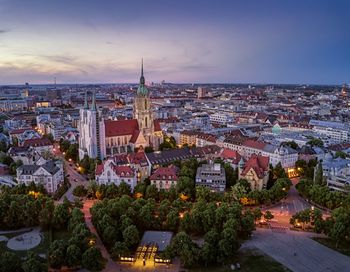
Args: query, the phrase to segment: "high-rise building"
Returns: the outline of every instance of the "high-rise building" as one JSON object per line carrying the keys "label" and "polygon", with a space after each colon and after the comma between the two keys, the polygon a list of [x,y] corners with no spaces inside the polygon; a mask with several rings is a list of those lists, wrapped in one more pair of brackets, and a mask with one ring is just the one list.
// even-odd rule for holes
{"label": "high-rise building", "polygon": [[205,88],[201,87],[198,87],[197,92],[197,98],[200,99],[205,97],[206,95],[206,93]]}

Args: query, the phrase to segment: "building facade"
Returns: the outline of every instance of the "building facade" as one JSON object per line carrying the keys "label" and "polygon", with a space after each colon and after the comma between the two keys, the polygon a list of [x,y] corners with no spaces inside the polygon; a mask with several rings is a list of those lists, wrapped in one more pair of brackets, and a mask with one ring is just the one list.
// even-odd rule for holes
{"label": "building facade", "polygon": [[225,171],[223,167],[219,164],[215,163],[216,164],[203,164],[202,166],[198,167],[196,177],[196,186],[202,186],[207,187],[211,190],[213,190],[219,192],[224,192],[226,187],[226,180]]}

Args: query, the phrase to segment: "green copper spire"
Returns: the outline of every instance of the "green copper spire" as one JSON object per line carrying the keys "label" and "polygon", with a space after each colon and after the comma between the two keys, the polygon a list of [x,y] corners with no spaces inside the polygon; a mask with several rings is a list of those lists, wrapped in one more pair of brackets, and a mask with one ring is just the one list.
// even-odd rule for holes
{"label": "green copper spire", "polygon": [[144,96],[148,95],[148,91],[146,87],[145,86],[145,78],[143,72],[143,60],[142,58],[141,67],[141,71],[140,84],[137,91],[137,95],[141,95]]}
{"label": "green copper spire", "polygon": [[93,92],[92,103],[91,110],[97,111],[96,110],[97,106],[96,108],[96,103],[95,92]]}
{"label": "green copper spire", "polygon": [[87,91],[85,91],[85,98],[84,105],[84,109],[88,109],[88,104]]}

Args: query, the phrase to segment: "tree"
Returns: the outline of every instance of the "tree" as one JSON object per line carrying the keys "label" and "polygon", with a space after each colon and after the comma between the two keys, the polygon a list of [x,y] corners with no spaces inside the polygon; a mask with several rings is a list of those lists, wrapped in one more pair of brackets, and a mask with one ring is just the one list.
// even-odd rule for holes
{"label": "tree", "polygon": [[81,250],[77,245],[73,244],[68,246],[66,256],[67,259],[66,260],[69,267],[72,267],[77,266],[81,264],[81,260],[82,256]]}
{"label": "tree", "polygon": [[177,231],[180,221],[178,212],[176,211],[178,210],[172,210],[167,214],[166,221],[167,229],[174,231],[174,232]]}
{"label": "tree", "polygon": [[154,151],[154,149],[152,147],[148,146],[147,147],[146,146],[144,150],[145,152],[146,153],[153,153]]}
{"label": "tree", "polygon": [[285,141],[287,142],[283,142],[282,145],[288,146],[292,148],[293,149],[297,150],[299,146],[298,145],[295,141]]}
{"label": "tree", "polygon": [[335,158],[338,158],[339,157],[343,159],[346,159],[347,154],[346,153],[341,151],[337,151],[335,154]]}
{"label": "tree", "polygon": [[138,230],[135,225],[130,225],[130,226],[126,228],[123,232],[123,238],[126,245],[129,249],[131,246],[131,248],[137,245],[139,241],[139,234]]}
{"label": "tree", "polygon": [[121,182],[118,188],[119,194],[122,195],[129,195],[127,196],[131,195],[131,187],[127,184],[125,182]]}
{"label": "tree", "polygon": [[204,243],[201,249],[201,257],[205,264],[206,265],[216,263],[217,257],[217,247],[219,236],[219,235],[215,229],[212,229],[205,234],[204,239]]}
{"label": "tree", "polygon": [[158,191],[157,187],[153,184],[148,186],[147,186],[145,194],[145,198],[147,199],[151,198],[154,199],[158,199]]}
{"label": "tree", "polygon": [[190,267],[193,266],[198,263],[200,254],[199,248],[198,247],[185,232],[180,232],[176,234],[171,243],[172,250],[175,254],[179,256],[182,264],[186,267]]}
{"label": "tree", "polygon": [[67,246],[66,241],[62,240],[54,240],[49,249],[49,262],[52,268],[59,268],[64,265],[65,265],[66,257],[66,250]]}
{"label": "tree", "polygon": [[114,257],[118,259],[123,256],[128,256],[130,255],[130,251],[127,245],[123,242],[117,241],[114,246],[112,250],[113,254]]}
{"label": "tree", "polygon": [[82,258],[82,266],[87,269],[91,271],[101,271],[104,269],[106,261],[102,256],[100,250],[95,247],[91,247],[83,253]]}
{"label": "tree", "polygon": [[322,140],[321,139],[312,137],[310,140],[310,141],[307,142],[308,145],[319,147],[321,148],[324,147],[324,144]]}
{"label": "tree", "polygon": [[14,253],[6,251],[0,254],[0,263],[1,271],[6,272],[20,272],[21,270],[21,261],[19,257]]}
{"label": "tree", "polygon": [[69,219],[70,214],[69,213],[69,207],[68,207],[64,204],[60,204],[56,206],[55,207],[53,214],[53,226],[58,229],[64,228],[67,224]]}
{"label": "tree", "polygon": [[73,189],[73,195],[79,197],[83,197],[87,195],[87,189],[83,186],[85,185],[79,185]]}
{"label": "tree", "polygon": [[288,177],[283,167],[282,168],[282,164],[279,162],[273,169],[273,175],[274,179],[284,178],[288,178]]}
{"label": "tree", "polygon": [[314,179],[314,183],[320,185],[324,185],[323,169],[322,162],[320,162],[317,166],[315,175]]}
{"label": "tree", "polygon": [[47,271],[47,268],[36,255],[36,254],[30,251],[29,250],[27,257],[27,259],[23,262],[22,267],[23,271],[26,272],[43,272]]}
{"label": "tree", "polygon": [[8,146],[6,141],[5,140],[1,140],[0,143],[0,152],[2,152],[6,153],[8,149]]}
{"label": "tree", "polygon": [[264,215],[265,220],[269,221],[268,222],[275,217],[274,216],[269,210],[267,210]]}

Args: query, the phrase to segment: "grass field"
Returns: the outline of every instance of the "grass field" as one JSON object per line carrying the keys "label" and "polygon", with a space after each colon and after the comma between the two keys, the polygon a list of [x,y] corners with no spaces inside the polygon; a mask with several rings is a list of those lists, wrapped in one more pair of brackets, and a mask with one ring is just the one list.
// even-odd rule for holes
{"label": "grass field", "polygon": [[[240,263],[240,269],[236,271],[247,272],[262,272],[260,271],[269,272],[289,272],[290,270],[270,257],[264,254],[258,250],[246,250],[239,252],[237,258],[232,263]],[[212,266],[210,267],[205,267],[195,268],[187,271],[194,272],[226,272],[233,271],[227,266]]]}
{"label": "grass field", "polygon": [[338,245],[338,248],[336,248],[336,242],[329,238],[327,238],[313,237],[313,241],[314,240],[325,246],[345,255],[350,256],[350,241],[340,241]]}

